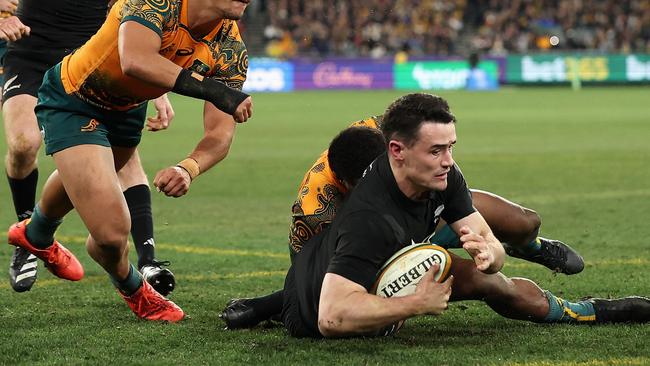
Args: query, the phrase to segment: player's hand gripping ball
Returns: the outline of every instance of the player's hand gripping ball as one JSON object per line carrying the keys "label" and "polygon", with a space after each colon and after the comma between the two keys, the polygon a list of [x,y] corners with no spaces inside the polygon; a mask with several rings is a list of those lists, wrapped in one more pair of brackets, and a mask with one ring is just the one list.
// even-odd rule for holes
{"label": "player's hand gripping ball", "polygon": [[438,272],[434,274],[434,280],[440,283],[445,281],[449,274],[451,263],[451,258],[448,252],[443,248],[437,245],[428,243],[408,245],[396,253],[383,265],[379,272],[377,280],[373,288],[375,294],[379,296],[388,298],[405,296],[415,293],[416,287],[419,282],[427,270],[435,263],[439,264],[439,268]]}
{"label": "player's hand gripping ball", "polygon": [[[445,281],[449,275],[451,264],[451,258],[448,252],[443,248],[437,245],[428,243],[422,243],[420,244],[414,244],[403,248],[386,261],[378,273],[378,277],[372,289],[372,293],[385,298],[406,296],[415,293],[417,285],[428,270],[436,263],[439,265],[438,271],[434,275],[434,280],[440,283]],[[372,334],[376,336],[386,336],[396,333],[402,326],[405,322],[403,320],[386,327]]]}

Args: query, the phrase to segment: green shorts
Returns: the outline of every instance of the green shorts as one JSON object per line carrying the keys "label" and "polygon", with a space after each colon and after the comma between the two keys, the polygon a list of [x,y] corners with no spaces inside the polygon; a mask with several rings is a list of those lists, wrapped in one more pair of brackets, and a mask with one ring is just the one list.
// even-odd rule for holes
{"label": "green shorts", "polygon": [[88,144],[105,146],[134,147],[139,144],[146,115],[147,103],[127,111],[114,111],[101,108],[88,103],[74,95],[66,93],[60,78],[61,72],[61,62],[47,71],[38,92],[38,101],[35,111],[39,125],[44,138],[46,154],[51,155],[57,152],[73,146]]}

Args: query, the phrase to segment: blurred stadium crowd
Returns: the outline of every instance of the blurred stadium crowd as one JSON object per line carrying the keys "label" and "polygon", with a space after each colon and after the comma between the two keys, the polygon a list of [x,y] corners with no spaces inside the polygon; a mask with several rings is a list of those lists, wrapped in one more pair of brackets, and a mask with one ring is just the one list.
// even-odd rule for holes
{"label": "blurred stadium crowd", "polygon": [[[313,56],[380,57],[397,54],[446,56],[479,51],[486,54],[499,55],[549,50],[592,50],[606,52],[650,52],[650,1],[646,0],[385,0],[263,0],[258,3],[258,15],[248,21],[263,22],[264,50],[267,55],[275,57]],[[557,43],[549,39],[555,35]]]}

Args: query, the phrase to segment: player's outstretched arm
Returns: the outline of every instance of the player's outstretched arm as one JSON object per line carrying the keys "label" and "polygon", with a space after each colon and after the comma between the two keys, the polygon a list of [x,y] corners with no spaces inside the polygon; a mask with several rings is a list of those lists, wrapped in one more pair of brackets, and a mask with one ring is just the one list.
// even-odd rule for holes
{"label": "player's outstretched arm", "polygon": [[477,269],[485,273],[495,273],[501,270],[503,266],[505,258],[505,251],[501,243],[493,234],[491,230],[479,212],[475,212],[451,224],[452,229],[460,236],[460,240],[464,248],[472,257],[476,263]]}
{"label": "player's outstretched arm", "polygon": [[234,136],[235,128],[235,123],[231,116],[221,111],[210,103],[205,103],[204,110],[204,135],[190,155],[175,166],[169,167],[158,172],[154,180],[154,184],[160,192],[162,192],[168,196],[179,197],[187,193],[191,182],[200,174],[209,169],[227,156]]}
{"label": "player's outstretched arm", "polygon": [[125,21],[119,26],[118,47],[122,72],[126,75],[146,82],[153,85],[179,94],[209,101],[219,109],[234,117],[237,122],[245,122],[252,114],[252,101],[247,94],[231,88],[216,80],[209,78],[205,78],[199,74],[182,68],[159,54],[161,43],[161,38],[155,31],[135,21]]}
{"label": "player's outstretched arm", "polygon": [[320,333],[326,337],[341,337],[373,333],[390,325],[404,320],[413,316],[426,314],[439,315],[446,309],[451,292],[453,277],[442,283],[435,282],[433,275],[439,270],[438,265],[434,264],[421,279],[414,294],[402,297],[390,298],[384,298],[368,293],[364,287],[337,274],[326,273],[321,290],[318,325]]}

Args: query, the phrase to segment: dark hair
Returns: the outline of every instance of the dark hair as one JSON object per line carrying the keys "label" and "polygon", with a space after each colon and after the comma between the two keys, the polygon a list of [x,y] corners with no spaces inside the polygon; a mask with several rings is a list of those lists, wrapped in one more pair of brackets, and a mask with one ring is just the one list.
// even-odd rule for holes
{"label": "dark hair", "polygon": [[386,150],[385,144],[382,136],[379,130],[366,127],[360,126],[358,127],[350,127],[342,131],[331,141],[328,152],[328,160],[331,168],[338,179],[354,186],[361,177],[364,171],[374,159]]}
{"label": "dark hair", "polygon": [[417,134],[423,121],[428,121],[438,123],[451,123],[456,122],[455,116],[450,112],[448,104],[446,100],[438,96],[424,93],[415,93],[402,96],[393,102],[387,109],[383,116],[381,127],[386,144],[395,139],[399,139],[410,147],[417,139]]}

